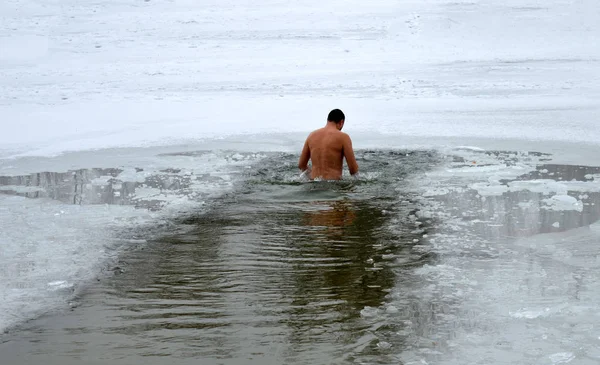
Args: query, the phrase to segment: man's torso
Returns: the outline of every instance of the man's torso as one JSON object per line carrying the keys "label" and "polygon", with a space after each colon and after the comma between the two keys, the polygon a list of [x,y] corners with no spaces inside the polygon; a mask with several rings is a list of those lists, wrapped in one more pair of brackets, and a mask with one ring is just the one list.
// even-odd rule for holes
{"label": "man's torso", "polygon": [[343,133],[337,130],[330,130],[327,128],[322,128],[315,131],[309,135],[308,142],[310,149],[310,155],[312,163],[311,179],[320,178],[328,180],[340,179],[342,177],[343,165]]}

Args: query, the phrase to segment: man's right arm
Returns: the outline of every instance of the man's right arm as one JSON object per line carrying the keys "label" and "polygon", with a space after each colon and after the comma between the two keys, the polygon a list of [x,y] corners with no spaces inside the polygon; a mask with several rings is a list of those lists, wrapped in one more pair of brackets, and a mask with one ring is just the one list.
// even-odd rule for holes
{"label": "man's right arm", "polygon": [[310,159],[310,150],[308,142],[308,137],[304,145],[299,161],[298,166],[301,171],[304,171],[308,169],[308,163]]}
{"label": "man's right arm", "polygon": [[356,161],[352,145],[351,139],[348,135],[344,133],[343,149],[343,153],[351,175],[354,175],[358,173],[358,165]]}

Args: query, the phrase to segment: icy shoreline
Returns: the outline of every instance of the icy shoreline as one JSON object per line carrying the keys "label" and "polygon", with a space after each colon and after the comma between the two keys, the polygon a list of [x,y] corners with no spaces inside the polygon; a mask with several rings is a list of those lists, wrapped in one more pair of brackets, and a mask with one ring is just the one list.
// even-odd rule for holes
{"label": "icy shoreline", "polygon": [[600,11],[593,0],[572,3],[513,0],[503,2],[434,0],[391,3],[386,1],[330,3],[311,1],[292,7],[286,2],[266,1],[247,6],[231,1],[212,1],[201,5],[183,0],[168,3],[148,2],[137,4],[106,2],[85,4],[72,0],[55,3],[17,0],[0,5],[0,62],[3,72],[0,76],[0,149],[3,156],[18,154],[48,156],[67,151],[190,143],[231,136],[288,133],[304,134],[322,125],[329,109],[340,107],[348,117],[346,129],[351,134],[377,133],[410,143],[410,139],[445,138],[491,138],[598,144],[600,135],[596,126],[600,112],[600,46]]}

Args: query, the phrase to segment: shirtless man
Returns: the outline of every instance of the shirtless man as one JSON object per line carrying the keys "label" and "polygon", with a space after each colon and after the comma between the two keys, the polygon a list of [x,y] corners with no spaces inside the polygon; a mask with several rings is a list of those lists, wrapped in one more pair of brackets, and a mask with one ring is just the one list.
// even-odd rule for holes
{"label": "shirtless man", "polygon": [[345,121],[345,115],[340,109],[334,109],[329,113],[325,127],[313,131],[308,137],[304,145],[299,161],[298,167],[303,172],[309,169],[308,164],[309,160],[312,160],[312,171],[309,171],[311,179],[320,178],[326,180],[338,180],[342,178],[343,164],[343,160],[345,157],[351,175],[356,175],[358,172],[358,165],[355,158],[350,137],[345,133],[341,132]]}

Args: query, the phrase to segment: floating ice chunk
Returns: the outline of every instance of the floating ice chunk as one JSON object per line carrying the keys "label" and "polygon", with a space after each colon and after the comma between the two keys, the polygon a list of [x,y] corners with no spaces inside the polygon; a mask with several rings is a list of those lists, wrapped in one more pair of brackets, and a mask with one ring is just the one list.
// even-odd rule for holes
{"label": "floating ice chunk", "polygon": [[600,180],[600,174],[587,174],[583,177],[585,177],[585,179],[590,180]]}
{"label": "floating ice chunk", "polygon": [[567,195],[568,188],[565,184],[554,181],[556,180],[544,179],[538,179],[540,180],[513,181],[508,184],[510,191],[516,191],[527,190],[533,192],[547,194],[554,193],[563,195]]}
{"label": "floating ice chunk", "polygon": [[145,182],[146,178],[149,174],[149,173],[142,171],[137,171],[136,169],[132,168],[126,168],[115,178],[117,179],[124,182],[137,182],[141,183]]}
{"label": "floating ice chunk", "polygon": [[546,308],[544,309],[532,310],[528,310],[524,309],[513,312],[509,312],[509,315],[514,318],[520,318],[531,319],[548,316],[550,313],[550,308]]}
{"label": "floating ice chunk", "polygon": [[383,349],[388,349],[392,347],[393,346],[389,343],[385,341],[380,341],[377,345],[378,348]]}
{"label": "floating ice chunk", "polygon": [[373,317],[377,315],[379,311],[377,308],[366,306],[360,312],[361,316],[364,317]]}
{"label": "floating ice chunk", "polygon": [[398,313],[398,308],[392,305],[391,305],[387,307],[386,310],[387,313]]}
{"label": "floating ice chunk", "polygon": [[54,282],[49,282],[47,285],[49,290],[54,290],[69,289],[73,287],[73,284],[69,283],[66,281],[52,281]]}
{"label": "floating ice chunk", "polygon": [[482,197],[489,196],[500,196],[509,190],[507,185],[494,185],[486,183],[475,183],[470,185],[470,188],[477,191],[479,195],[484,196]]}
{"label": "floating ice chunk", "polygon": [[113,179],[115,179],[111,176],[101,176],[91,180],[91,184],[95,186],[104,186],[109,185],[109,181]]}
{"label": "floating ice chunk", "polygon": [[583,209],[583,203],[575,198],[568,195],[555,195],[550,198],[542,200],[546,204],[545,209],[554,210],[573,210],[581,212]]}
{"label": "floating ice chunk", "polygon": [[562,364],[571,362],[575,357],[574,353],[568,352],[563,352],[559,353],[556,353],[549,356],[549,357],[553,364]]}
{"label": "floating ice chunk", "polygon": [[[580,181],[564,181],[558,182],[554,180],[538,179],[540,180],[515,181],[508,183],[510,191],[515,191],[528,190],[528,191],[546,194],[555,193],[561,195],[566,195],[568,191],[577,191],[585,193],[596,192],[600,192],[600,185],[598,182]],[[599,177],[598,181],[600,181]]]}
{"label": "floating ice chunk", "polygon": [[432,218],[433,215],[431,211],[421,210],[422,211],[418,211],[417,214],[418,217],[427,219],[428,218]]}
{"label": "floating ice chunk", "polygon": [[168,200],[168,198],[164,195],[163,195],[161,190],[157,188],[145,187],[141,187],[136,189],[135,194],[131,196],[137,200],[147,200],[151,199],[156,200]]}
{"label": "floating ice chunk", "polygon": [[449,194],[451,190],[448,188],[429,188],[431,189],[427,189],[424,193],[423,191],[422,196],[427,197],[437,196]]}

